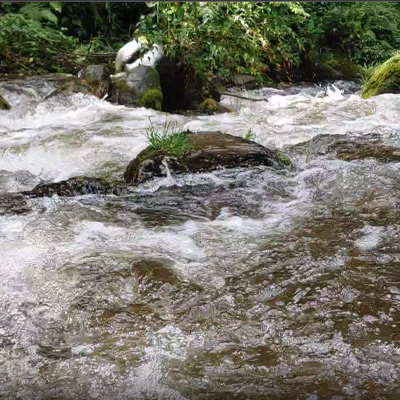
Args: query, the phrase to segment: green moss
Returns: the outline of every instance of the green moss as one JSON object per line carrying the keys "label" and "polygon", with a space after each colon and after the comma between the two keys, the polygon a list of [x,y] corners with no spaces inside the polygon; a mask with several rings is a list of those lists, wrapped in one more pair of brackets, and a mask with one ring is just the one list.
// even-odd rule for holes
{"label": "green moss", "polygon": [[162,93],[160,89],[156,88],[152,89],[148,89],[143,95],[140,101],[139,105],[143,107],[150,108],[160,111],[161,111],[162,107],[163,94]]}
{"label": "green moss", "polygon": [[0,110],[9,110],[11,109],[11,105],[9,104],[7,100],[4,99],[0,93]]}
{"label": "green moss", "polygon": [[381,94],[388,93],[400,93],[400,54],[397,54],[378,67],[376,69],[372,75],[363,86],[362,96],[361,97],[365,99]]}
{"label": "green moss", "polygon": [[289,157],[284,153],[280,151],[278,151],[278,161],[280,166],[285,167],[292,167],[293,165],[293,164]]}
{"label": "green moss", "polygon": [[229,112],[230,110],[219,103],[215,100],[211,98],[208,98],[203,101],[199,107],[199,111],[202,113],[212,114]]}

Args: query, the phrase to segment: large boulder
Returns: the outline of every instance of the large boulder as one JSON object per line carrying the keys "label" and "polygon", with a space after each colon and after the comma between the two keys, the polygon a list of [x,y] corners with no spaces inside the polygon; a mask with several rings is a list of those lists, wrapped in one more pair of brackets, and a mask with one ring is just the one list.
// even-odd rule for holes
{"label": "large boulder", "polygon": [[11,106],[5,98],[4,100],[4,98],[0,93],[0,110],[10,110],[11,108]]}
{"label": "large boulder", "polygon": [[[187,71],[182,63],[178,63],[170,57],[165,55],[162,46],[158,44],[154,44],[150,47],[145,37],[140,37],[127,43],[118,51],[115,62],[115,75],[111,77],[115,82],[113,93],[113,101],[121,104],[140,105],[140,101],[135,98],[135,101],[129,103],[130,95],[126,94],[124,88],[118,87],[118,81],[122,86],[126,82],[131,72],[136,71],[139,66],[146,66],[154,68],[159,75],[161,92],[157,92],[159,98],[162,92],[162,110],[170,112],[174,112],[180,110],[197,110],[202,101],[207,98],[211,98],[220,101],[221,84],[211,79],[204,82],[199,79],[195,71]],[[116,91],[121,91],[125,93],[119,97]],[[142,54],[144,48],[149,50]],[[150,105],[151,108],[156,108]]]}
{"label": "large boulder", "polygon": [[206,172],[222,168],[247,167],[264,165],[279,168],[287,167],[290,162],[281,152],[266,148],[261,145],[243,138],[217,132],[209,132],[193,133],[187,132],[186,137],[188,146],[186,151],[180,155],[175,155],[166,150],[159,150],[149,146],[138,155],[135,159],[131,161],[126,170],[124,176],[126,183],[135,185],[155,177],[167,176],[168,171],[174,174],[193,172]]}
{"label": "large boulder", "polygon": [[389,93],[400,93],[400,54],[397,54],[378,67],[376,69],[371,76],[364,85],[362,93],[362,98],[366,99],[380,94]]}
{"label": "large boulder", "polygon": [[115,76],[112,89],[112,101],[122,105],[137,106],[142,106],[148,108],[152,108],[157,110],[161,110],[163,97],[161,89],[160,80],[158,73],[154,68],[147,66],[140,66],[133,69],[128,73]]}

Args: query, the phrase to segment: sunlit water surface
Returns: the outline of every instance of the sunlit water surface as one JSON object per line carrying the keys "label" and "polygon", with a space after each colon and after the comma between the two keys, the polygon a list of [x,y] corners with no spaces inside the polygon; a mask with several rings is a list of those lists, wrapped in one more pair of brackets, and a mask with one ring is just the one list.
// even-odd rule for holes
{"label": "sunlit water surface", "polygon": [[191,117],[166,114],[142,108],[127,108],[79,94],[42,100],[55,86],[51,79],[30,79],[23,81],[0,81],[0,90],[14,107],[10,112],[0,111],[0,193],[29,190],[42,181],[52,182],[79,175],[120,177],[127,163],[147,146],[146,133],[150,118],[154,125],[162,125],[167,117],[176,120],[180,127],[194,131],[216,130],[244,137],[250,128],[259,144],[287,150],[297,167],[289,172],[265,168],[222,170],[209,173],[152,180],[122,197],[89,195],[72,198],[55,197],[29,200],[32,211],[23,215],[0,215],[0,399],[309,399],[400,399],[400,163],[373,159],[342,160],[329,151],[318,151],[319,135],[363,136],[373,134],[400,151],[400,95],[384,95],[362,101],[357,84],[340,82],[322,86],[300,86],[287,89],[262,89],[245,95],[264,100],[255,102],[226,96],[222,102],[235,111],[226,115]]}

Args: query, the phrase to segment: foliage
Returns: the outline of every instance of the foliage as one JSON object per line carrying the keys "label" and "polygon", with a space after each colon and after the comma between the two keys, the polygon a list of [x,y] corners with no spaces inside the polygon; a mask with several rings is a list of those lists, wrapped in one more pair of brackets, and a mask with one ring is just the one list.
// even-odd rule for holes
{"label": "foliage", "polygon": [[[306,68],[309,64],[320,65],[328,62],[333,68],[337,58],[364,66],[380,63],[392,56],[400,47],[400,3],[382,2],[325,2],[151,2],[147,3],[129,2],[0,2],[0,71],[15,72],[74,71],[83,63],[90,61],[100,62],[93,53],[106,52],[111,55],[134,35],[146,35],[150,45],[155,42],[162,43],[167,54],[178,62],[186,76],[195,77],[201,86],[208,80],[215,77],[224,82],[230,82],[235,74],[252,74],[261,81],[288,79],[296,69]],[[77,58],[73,51],[80,53],[81,59]]]}
{"label": "foliage", "polygon": [[254,141],[256,138],[256,134],[253,132],[252,131],[251,127],[244,136],[245,139],[250,141]]}
{"label": "foliage", "polygon": [[400,93],[400,53],[399,53],[388,60],[380,66],[376,68],[367,82],[363,85],[362,98],[367,98],[381,94],[388,93]]}
{"label": "foliage", "polygon": [[167,54],[178,61],[180,65],[203,79],[215,76],[227,80],[237,73],[249,73],[261,79],[265,72],[285,70],[300,63],[300,54],[303,48],[302,39],[291,29],[293,24],[299,24],[307,17],[299,3],[289,3],[279,2],[271,3],[249,2],[240,3],[232,2],[191,2],[175,3],[163,2],[161,3],[146,3],[153,11],[142,18],[136,31],[136,35],[146,35],[151,42],[163,43]]}
{"label": "foliage", "polygon": [[187,132],[180,131],[177,129],[177,125],[176,121],[169,120],[169,121],[166,120],[162,128],[161,134],[159,131],[152,123],[150,119],[150,125],[147,131],[147,137],[150,145],[153,149],[167,152],[167,153],[178,157],[183,155],[188,152],[191,148],[187,138]]}
{"label": "foliage", "polygon": [[42,24],[39,20],[29,19],[23,15],[10,13],[0,17],[0,70],[7,72],[14,72],[20,70],[29,71],[33,69],[37,72],[44,71],[54,71],[63,70],[69,64],[73,63],[73,60],[68,58],[68,53],[72,52],[77,45],[76,39],[66,36],[60,31]]}
{"label": "foliage", "polygon": [[306,39],[305,46],[307,50],[315,50],[321,54],[326,53],[339,52],[360,65],[367,65],[378,62],[382,62],[391,56],[394,52],[400,48],[400,9],[399,4],[386,2],[344,2],[340,3],[330,2],[317,2],[313,3],[305,3],[304,8],[310,16],[306,22],[304,35]]}

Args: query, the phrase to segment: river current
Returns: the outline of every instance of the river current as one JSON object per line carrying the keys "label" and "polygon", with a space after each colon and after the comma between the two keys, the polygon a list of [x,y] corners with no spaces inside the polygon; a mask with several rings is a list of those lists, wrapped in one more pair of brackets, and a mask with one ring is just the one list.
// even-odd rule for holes
{"label": "river current", "polygon": [[328,144],[339,136],[351,142],[362,137],[371,147],[379,141],[400,155],[400,95],[386,94],[362,101],[358,84],[340,81],[322,85],[301,85],[283,89],[262,89],[240,94],[263,101],[250,101],[228,96],[222,102],[234,112],[213,116],[172,115],[141,108],[125,108],[80,93],[43,99],[54,87],[53,77],[0,81],[0,91],[14,107],[10,112],[0,111],[0,193],[29,190],[42,181],[53,182],[79,175],[120,177],[129,161],[147,146],[146,130],[150,121],[160,127],[167,118],[175,120],[180,128],[194,131],[215,130],[244,137],[250,129],[258,143],[288,152],[296,167],[282,172],[268,168],[236,169],[155,179],[122,196],[87,195],[69,198],[57,197],[28,200],[33,211],[21,215],[0,215],[0,399],[68,399],[265,400],[286,399],[334,399],[400,399],[400,168],[399,160],[375,157],[339,157]]}

